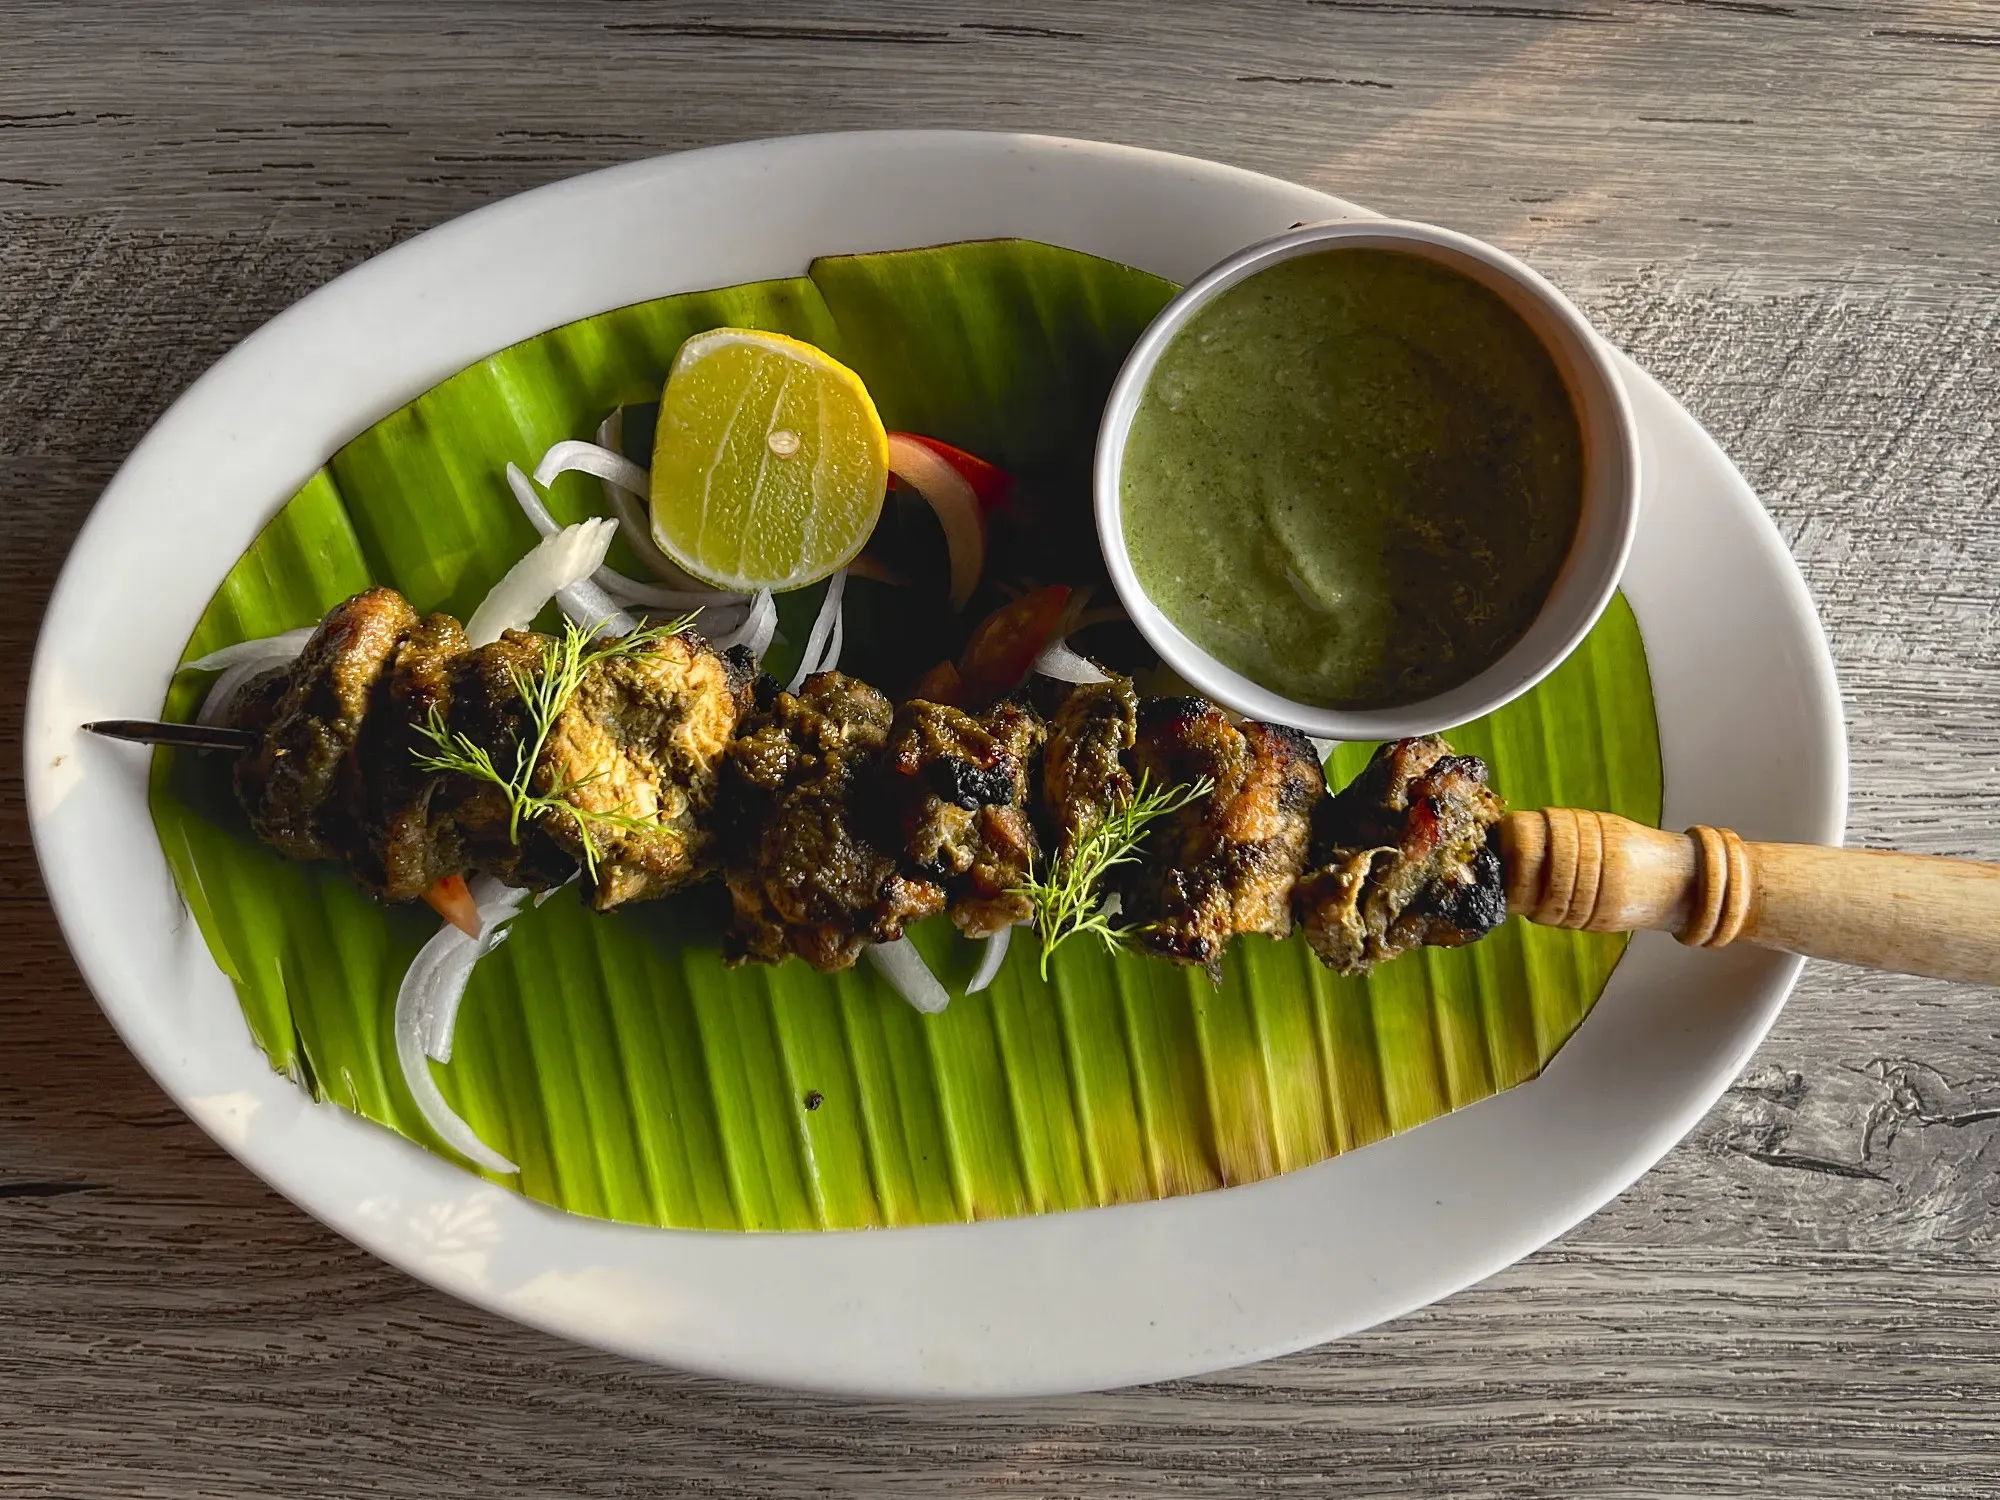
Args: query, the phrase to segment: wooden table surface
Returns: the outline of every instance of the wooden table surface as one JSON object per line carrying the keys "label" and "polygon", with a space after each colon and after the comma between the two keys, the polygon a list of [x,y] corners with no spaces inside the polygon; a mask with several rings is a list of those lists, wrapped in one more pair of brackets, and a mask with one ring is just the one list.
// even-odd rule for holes
{"label": "wooden table surface", "polygon": [[[1160,146],[1264,170],[1492,238],[1546,269],[1706,422],[1771,507],[1822,608],[1851,721],[1854,840],[2000,859],[2000,256],[2000,7],[1919,0],[1862,8],[1837,0],[1286,0],[1282,3],[511,5],[485,0],[393,5],[36,4],[0,2],[0,657],[24,665],[54,573],[100,487],[167,402],[237,339],[313,286],[426,225],[554,177],[659,151],[795,130],[921,124],[1016,128]],[[1462,1296],[1347,1342],[1247,1370],[1093,1398],[949,1409],[798,1398],[660,1371],[520,1329],[434,1293],[348,1245],[261,1186],[175,1110],[126,1054],[79,981],[43,897],[25,827],[17,751],[25,669],[0,685],[0,1494],[54,1496],[1231,1494],[1976,1496],[2000,1491],[2000,994],[1814,966],[1745,1077],[1658,1170],[1557,1244]]]}

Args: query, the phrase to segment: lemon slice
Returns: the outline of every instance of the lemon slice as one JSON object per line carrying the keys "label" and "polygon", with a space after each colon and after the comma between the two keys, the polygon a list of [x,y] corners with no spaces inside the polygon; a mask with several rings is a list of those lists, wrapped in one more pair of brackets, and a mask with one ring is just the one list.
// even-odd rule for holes
{"label": "lemon slice", "polygon": [[721,327],[686,340],[669,374],[660,408],[650,480],[653,538],[668,556],[697,578],[729,590],[793,590],[828,576],[857,556],[878,521],[886,489],[888,456],[885,428],[857,374],[812,345],[776,333]]}

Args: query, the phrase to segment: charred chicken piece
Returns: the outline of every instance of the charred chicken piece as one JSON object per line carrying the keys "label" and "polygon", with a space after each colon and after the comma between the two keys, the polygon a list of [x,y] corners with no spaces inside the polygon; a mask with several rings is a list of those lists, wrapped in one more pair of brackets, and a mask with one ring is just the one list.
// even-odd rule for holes
{"label": "charred chicken piece", "polygon": [[536,769],[536,791],[561,798],[585,812],[616,816],[618,823],[546,816],[546,833],[573,858],[583,860],[585,829],[597,852],[592,907],[603,913],[629,901],[654,899],[691,884],[715,869],[714,839],[710,824],[721,762],[749,701],[751,681],[742,661],[727,661],[692,630],[661,639],[645,651],[592,663],[555,721]]}
{"label": "charred chicken piece", "polygon": [[1164,789],[1210,778],[1214,791],[1161,819],[1149,833],[1139,861],[1119,884],[1124,916],[1140,926],[1135,938],[1143,949],[1178,962],[1204,965],[1217,978],[1227,942],[1238,933],[1288,934],[1291,927],[1291,891],[1307,859],[1312,808],[1325,789],[1320,763],[1310,740],[1296,730],[1254,722],[1233,724],[1221,708],[1201,698],[1152,699],[1140,706],[1132,764],[1153,788]]}
{"label": "charred chicken piece", "polygon": [[298,859],[343,858],[356,852],[365,799],[362,776],[353,753],[376,688],[403,637],[419,623],[413,608],[394,590],[376,587],[355,596],[328,612],[295,662],[278,678],[259,679],[253,691],[241,696],[230,723],[263,730],[263,743],[237,760],[235,790],[257,836],[287,857]]}
{"label": "charred chicken piece", "polygon": [[1478,940],[1506,918],[1503,870],[1488,833],[1504,812],[1504,802],[1486,785],[1487,767],[1478,758],[1453,754],[1443,738],[1427,736],[1383,745],[1355,780],[1315,811],[1310,872],[1297,885],[1294,898],[1298,919],[1319,959],[1339,974],[1359,975],[1418,946],[1458,946]]}
{"label": "charred chicken piece", "polygon": [[874,762],[888,741],[894,715],[887,698],[866,684],[832,671],[807,678],[797,696],[783,691],[744,721],[727,754],[719,797],[723,868],[735,917],[724,947],[732,961],[778,962],[795,953],[824,973],[852,967],[865,943],[895,941],[907,923],[935,914],[945,907],[945,891],[935,882],[904,874],[895,855],[872,840],[864,829],[860,808]]}
{"label": "charred chicken piece", "polygon": [[913,700],[898,708],[879,769],[885,813],[896,843],[915,872],[946,889],[951,920],[970,937],[989,936],[1033,916],[1032,902],[1017,889],[1028,881],[1039,849],[1030,817],[1030,772],[1045,735],[1042,721],[1025,703],[1004,700],[979,717],[934,701]]}
{"label": "charred chicken piece", "polygon": [[231,727],[248,730],[261,734],[267,732],[276,718],[278,707],[291,683],[291,667],[286,665],[272,667],[248,680],[238,691],[230,707],[227,719]]}
{"label": "charred chicken piece", "polygon": [[1076,844],[1102,822],[1112,807],[1133,794],[1133,777],[1125,762],[1137,739],[1138,698],[1129,679],[1116,677],[1105,682],[1080,685],[1069,691],[1055,710],[1049,726],[1043,772],[1043,808],[1060,859],[1073,856]]}
{"label": "charred chicken piece", "polygon": [[[434,794],[433,813],[454,828],[465,868],[487,872],[507,884],[541,891],[559,886],[576,876],[579,862],[539,822],[523,820],[514,839],[510,799],[498,786],[457,774],[445,775]],[[493,643],[466,651],[451,663],[446,720],[448,731],[465,736],[485,750],[504,775],[515,770],[517,749],[531,739],[533,730],[517,684],[541,672],[546,636],[512,630]]]}
{"label": "charred chicken piece", "polygon": [[419,732],[434,707],[442,715],[450,704],[453,663],[467,651],[465,634],[457,619],[438,613],[418,621],[398,642],[375,689],[356,741],[355,755],[362,788],[362,817],[347,860],[355,880],[381,899],[394,902],[416,899],[437,880],[467,869],[442,774],[422,768],[417,753],[432,748]]}

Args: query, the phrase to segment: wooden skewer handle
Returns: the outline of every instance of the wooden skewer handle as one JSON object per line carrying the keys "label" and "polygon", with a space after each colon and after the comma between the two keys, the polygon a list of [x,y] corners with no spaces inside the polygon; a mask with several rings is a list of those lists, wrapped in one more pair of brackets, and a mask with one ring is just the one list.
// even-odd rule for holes
{"label": "wooden skewer handle", "polygon": [[1570,808],[1509,813],[1499,826],[1509,911],[1543,925],[1606,932],[1664,930],[1690,945],[1720,948],[1739,939],[1784,951],[1889,971],[2000,985],[2000,864],[1867,850],[1743,841],[1733,832],[1698,826],[1681,835],[1653,829],[1612,814]]}

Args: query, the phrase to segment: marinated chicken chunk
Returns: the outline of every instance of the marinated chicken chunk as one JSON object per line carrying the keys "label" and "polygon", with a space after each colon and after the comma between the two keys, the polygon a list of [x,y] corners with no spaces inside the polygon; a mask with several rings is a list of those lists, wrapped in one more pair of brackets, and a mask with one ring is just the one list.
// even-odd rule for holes
{"label": "marinated chicken chunk", "polygon": [[[417,898],[446,876],[484,870],[511,885],[548,890],[596,861],[589,897],[598,911],[675,892],[721,869],[734,911],[725,947],[732,961],[779,962],[796,953],[822,972],[849,968],[867,944],[897,941],[908,923],[948,910],[962,932],[985,937],[1035,915],[1025,888],[1042,858],[1067,859],[1142,784],[1162,794],[1206,779],[1212,789],[1150,823],[1133,858],[1104,877],[1138,948],[1215,973],[1236,933],[1287,934],[1295,920],[1324,964],[1351,975],[1414,948],[1474,942],[1505,918],[1504,878],[1490,833],[1503,811],[1482,763],[1432,736],[1385,745],[1349,787],[1330,799],[1312,743],[1291,729],[1238,721],[1201,697],[1138,700],[1128,679],[1072,686],[1045,682],[978,712],[923,699],[895,708],[873,687],[834,671],[808,678],[799,694],[777,692],[742,648],[720,655],[695,632],[638,641],[585,667],[542,742],[529,782],[537,796],[564,799],[583,816],[517,810],[508,789],[471,773],[467,741],[506,780],[535,741],[536,722],[523,696],[548,668],[549,639],[522,631],[470,650],[457,620],[419,615],[393,589],[369,589],[331,610],[294,664],[257,676],[236,695],[228,721],[261,737],[235,764],[235,788],[258,836],[287,857],[339,860],[363,887],[388,902]],[[441,723],[453,743],[453,769],[438,769],[427,727]]]}
{"label": "marinated chicken chunk", "polygon": [[916,873],[945,888],[952,921],[969,936],[986,937],[1032,917],[1033,905],[1019,890],[1030,877],[1038,850],[1030,813],[1030,773],[1044,736],[1043,722],[1026,704],[1003,700],[981,716],[929,701],[913,700],[898,708],[880,767],[884,804],[895,840]]}
{"label": "marinated chicken chunk", "polygon": [[235,768],[235,790],[257,836],[287,857],[298,859],[342,858],[355,850],[366,797],[353,752],[376,687],[402,638],[419,623],[415,612],[395,590],[376,587],[355,596],[329,611],[283,679],[283,687],[273,698],[274,682],[260,681],[259,691],[241,698],[231,722],[245,728],[252,714],[265,734],[260,746],[239,758]]}
{"label": "marinated chicken chunk", "polygon": [[597,851],[592,906],[600,912],[681,889],[714,870],[716,862],[711,817],[721,763],[749,701],[750,677],[743,661],[729,662],[692,630],[659,640],[644,651],[590,664],[551,730],[536,769],[536,790],[599,817],[583,821],[554,815],[543,820],[551,838],[577,860],[584,859],[586,835]]}
{"label": "marinated chicken chunk", "polygon": [[419,621],[396,643],[357,736],[355,752],[362,782],[362,819],[347,862],[356,880],[381,899],[393,902],[416,899],[437,880],[467,869],[445,785],[446,777],[421,765],[418,753],[433,748],[420,732],[434,708],[442,715],[450,707],[452,664],[468,650],[465,634],[457,619],[437,613]]}
{"label": "marinated chicken chunk", "polygon": [[768,706],[746,718],[728,752],[720,796],[723,866],[735,916],[724,947],[733,961],[779,962],[794,952],[823,973],[852,967],[865,943],[895,941],[906,924],[944,909],[946,895],[940,884],[904,873],[894,853],[873,841],[864,829],[861,804],[874,762],[888,741],[894,715],[887,698],[864,683],[832,671],[807,678],[797,695],[779,691]]}
{"label": "marinated chicken chunk", "polygon": [[1129,678],[1116,677],[1104,682],[1078,685],[1069,691],[1056,708],[1049,725],[1043,771],[1042,798],[1047,824],[1052,830],[1058,859],[1073,855],[1076,844],[1102,822],[1111,807],[1133,794],[1133,777],[1125,762],[1136,741],[1138,700]]}
{"label": "marinated chicken chunk", "polygon": [[1136,940],[1144,950],[1181,962],[1203,964],[1218,978],[1223,948],[1239,932],[1285,936],[1291,928],[1291,894],[1308,852],[1311,810],[1325,789],[1320,764],[1310,740],[1295,730],[1254,722],[1233,724],[1219,707],[1200,698],[1152,699],[1140,706],[1132,765],[1151,788],[1163,790],[1209,777],[1214,791],[1161,818],[1150,830],[1139,860],[1119,883],[1124,917],[1137,925]]}
{"label": "marinated chicken chunk", "polygon": [[229,707],[227,721],[231,727],[262,733],[268,730],[275,719],[279,705],[291,683],[291,669],[287,664],[270,668],[249,679],[238,690]]}
{"label": "marinated chicken chunk", "polygon": [[[537,890],[553,889],[575,877],[580,863],[537,821],[522,821],[516,838],[509,795],[491,783],[452,772],[443,777],[433,795],[433,813],[454,830],[464,868],[486,872],[507,884]],[[468,650],[452,662],[445,717],[448,733],[464,736],[485,751],[504,776],[514,771],[518,749],[532,737],[532,727],[518,685],[541,671],[548,638],[534,633],[509,631],[495,642]]]}
{"label": "marinated chicken chunk", "polygon": [[1316,809],[1310,869],[1293,894],[1298,920],[1317,956],[1334,971],[1353,976],[1419,946],[1458,946],[1478,940],[1506,918],[1504,879],[1499,855],[1487,836],[1504,811],[1504,802],[1486,785],[1487,767],[1476,757],[1454,755],[1442,738],[1427,736],[1383,745],[1355,780]]}

